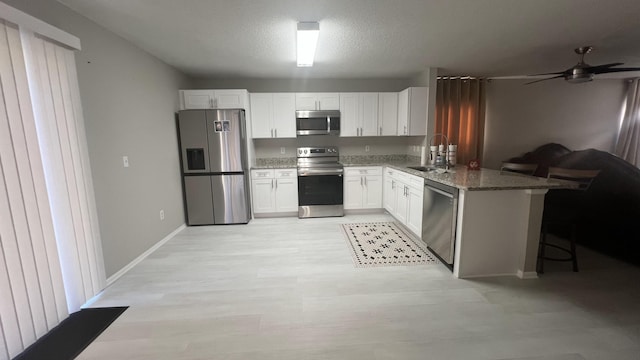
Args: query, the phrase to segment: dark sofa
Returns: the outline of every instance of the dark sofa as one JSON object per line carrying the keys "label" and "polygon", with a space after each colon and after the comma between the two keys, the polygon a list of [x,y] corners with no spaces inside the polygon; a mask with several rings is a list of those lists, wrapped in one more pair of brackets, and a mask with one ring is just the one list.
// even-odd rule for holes
{"label": "dark sofa", "polygon": [[[533,151],[506,161],[521,163],[535,163],[539,165],[536,176],[546,177],[549,166],[573,169],[597,169],[601,171],[586,192],[567,190],[552,190],[545,196],[545,207],[557,206],[567,207],[579,215],[580,219],[577,234],[577,242],[598,251],[640,266],[640,169],[610,153],[593,149],[572,151],[560,144],[550,143],[537,148]],[[565,227],[550,230],[563,237],[569,236]]]}

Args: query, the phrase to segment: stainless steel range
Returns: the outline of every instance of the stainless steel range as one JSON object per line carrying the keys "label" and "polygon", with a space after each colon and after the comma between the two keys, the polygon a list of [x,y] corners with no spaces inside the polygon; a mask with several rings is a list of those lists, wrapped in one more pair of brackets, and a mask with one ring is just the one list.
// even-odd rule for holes
{"label": "stainless steel range", "polygon": [[339,153],[337,147],[302,147],[297,149],[297,158],[299,218],[325,217],[344,216],[343,202],[343,166],[339,162]]}

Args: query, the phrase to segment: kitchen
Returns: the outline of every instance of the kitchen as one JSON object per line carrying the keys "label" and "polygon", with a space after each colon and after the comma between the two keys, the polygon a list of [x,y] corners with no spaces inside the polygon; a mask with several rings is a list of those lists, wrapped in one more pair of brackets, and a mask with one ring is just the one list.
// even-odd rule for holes
{"label": "kitchen", "polygon": [[[177,139],[173,115],[179,107],[177,93],[179,89],[248,89],[251,93],[270,92],[397,92],[410,87],[428,86],[428,71],[409,76],[378,80],[370,76],[354,79],[291,79],[284,77],[269,80],[237,78],[229,75],[214,78],[187,76],[109,31],[56,2],[7,1],[7,3],[44,18],[49,22],[81,37],[84,49],[76,55],[85,114],[88,120],[87,132],[99,207],[100,221],[108,277],[112,277],[160,241],[168,237],[184,223],[181,188]],[[607,114],[615,113],[623,84],[616,80],[602,80],[580,89],[544,84],[537,88],[522,88],[517,80],[494,81],[494,97],[488,96],[495,116],[488,119],[487,127],[497,139],[486,144],[490,150],[484,164],[496,163],[504,158],[519,154],[540,141],[525,137],[508,141],[514,134],[498,133],[500,126],[527,126],[535,123],[538,117],[563,122],[567,113],[578,110],[580,118],[588,120],[589,126],[568,126],[561,135],[568,139],[591,138],[602,148],[610,147],[610,123],[601,120],[613,118]],[[392,154],[419,156],[421,152],[412,148],[421,145],[424,139],[410,138],[336,139],[342,155],[366,156],[365,146],[370,145],[370,155]],[[291,157],[298,145],[294,139],[282,141],[254,140],[255,147],[264,153],[265,158],[280,157],[280,147],[285,146],[285,157]],[[525,104],[519,97],[534,97],[537,101],[517,110],[522,117],[510,116],[517,112],[506,103]],[[553,110],[543,105],[556,99],[568,99],[566,104],[554,103]],[[122,158],[129,155],[130,168],[122,168]],[[574,148],[589,146],[588,139],[579,144],[575,139]],[[160,221],[158,210],[165,210],[165,219]],[[594,100],[584,104],[577,98]],[[558,127],[547,124],[547,132]],[[568,131],[580,135],[572,137],[567,136]],[[592,132],[599,133],[601,137],[590,137]],[[519,142],[530,142],[517,148]],[[229,231],[225,226],[220,232],[225,233]],[[500,112],[509,116],[499,117]],[[274,223],[285,220],[273,219]],[[546,132],[544,127],[537,132]]]}

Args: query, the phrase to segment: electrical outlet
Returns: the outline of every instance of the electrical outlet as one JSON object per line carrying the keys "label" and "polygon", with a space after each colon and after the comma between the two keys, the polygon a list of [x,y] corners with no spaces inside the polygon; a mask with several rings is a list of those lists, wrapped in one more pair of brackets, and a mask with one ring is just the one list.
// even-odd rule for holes
{"label": "electrical outlet", "polygon": [[165,216],[164,210],[160,210],[159,214],[160,218],[160,220],[164,220]]}
{"label": "electrical outlet", "polygon": [[122,158],[123,162],[123,166],[126,168],[129,167],[129,163],[128,156],[123,156]]}
{"label": "electrical outlet", "polygon": [[365,145],[365,152],[369,152],[370,148],[370,146],[369,145]]}
{"label": "electrical outlet", "polygon": [[286,152],[286,151],[285,147],[280,147],[280,154],[285,154]]}

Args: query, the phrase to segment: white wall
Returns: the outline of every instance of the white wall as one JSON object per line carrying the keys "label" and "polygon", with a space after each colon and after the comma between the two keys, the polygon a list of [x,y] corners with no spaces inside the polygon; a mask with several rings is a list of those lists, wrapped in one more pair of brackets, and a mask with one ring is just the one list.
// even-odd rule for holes
{"label": "white wall", "polygon": [[[184,223],[177,140],[174,114],[177,109],[177,89],[187,87],[189,79],[181,73],[119,37],[53,0],[1,0],[10,5],[45,21],[80,38],[83,49],[76,54],[79,83],[85,120],[107,276],[112,275]],[[122,165],[122,155],[129,156],[130,167],[125,169]],[[160,222],[159,209],[165,210],[165,220]]]}
{"label": "white wall", "polygon": [[246,89],[250,92],[382,92],[386,91],[395,92],[400,91],[410,86],[411,79],[259,79],[245,78],[229,79],[207,78],[194,78],[191,85],[196,89]]}
{"label": "white wall", "polygon": [[626,85],[624,80],[609,79],[580,84],[570,84],[560,80],[554,80],[528,85],[523,85],[527,80],[492,80],[487,86],[487,103],[484,158],[482,166],[489,168],[498,168],[503,160],[523,154],[549,142],[559,143],[574,151],[590,148],[612,152],[614,148],[617,135],[622,105],[624,101]]}

